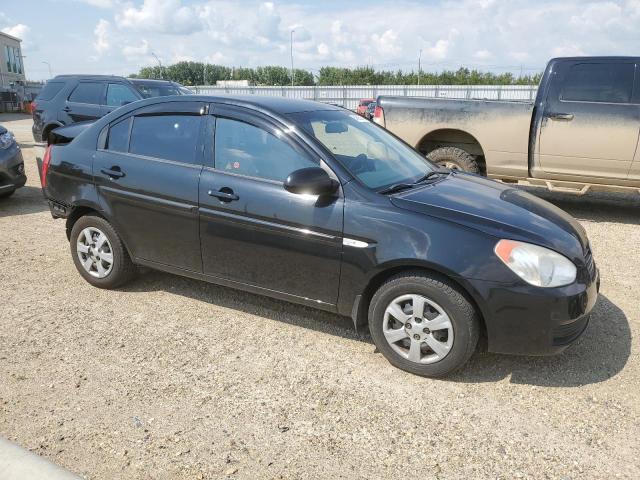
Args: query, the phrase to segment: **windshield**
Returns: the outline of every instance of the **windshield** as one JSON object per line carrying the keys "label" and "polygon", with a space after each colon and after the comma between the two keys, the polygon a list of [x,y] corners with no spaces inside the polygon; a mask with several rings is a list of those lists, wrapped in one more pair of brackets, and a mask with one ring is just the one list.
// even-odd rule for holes
{"label": "windshield", "polygon": [[157,97],[175,95],[179,95],[184,94],[178,86],[172,84],[152,83],[145,83],[135,82],[134,85],[141,93],[145,98]]}
{"label": "windshield", "polygon": [[295,123],[322,143],[346,169],[368,187],[377,190],[381,190],[394,184],[416,182],[436,168],[417,152],[368,120],[351,112],[330,110],[332,111],[315,111],[295,113],[288,115]]}

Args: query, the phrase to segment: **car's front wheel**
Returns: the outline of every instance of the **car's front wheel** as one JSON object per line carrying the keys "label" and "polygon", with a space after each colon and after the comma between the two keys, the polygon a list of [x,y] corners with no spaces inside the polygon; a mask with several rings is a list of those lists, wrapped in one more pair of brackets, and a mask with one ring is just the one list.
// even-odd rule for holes
{"label": "car's front wheel", "polygon": [[122,285],[131,279],[135,273],[135,266],[132,262],[119,236],[109,222],[103,218],[96,215],[86,215],[77,220],[72,229],[70,239],[71,251],[75,266],[84,279],[94,286],[107,289],[115,288]]}
{"label": "car's front wheel", "polygon": [[413,272],[392,277],[381,286],[371,300],[369,311],[369,327],[374,342],[379,351],[396,367],[421,376],[438,377],[451,373],[466,363],[476,349],[479,336],[479,319],[474,307],[462,292],[453,284],[446,279],[436,275],[420,272]]}

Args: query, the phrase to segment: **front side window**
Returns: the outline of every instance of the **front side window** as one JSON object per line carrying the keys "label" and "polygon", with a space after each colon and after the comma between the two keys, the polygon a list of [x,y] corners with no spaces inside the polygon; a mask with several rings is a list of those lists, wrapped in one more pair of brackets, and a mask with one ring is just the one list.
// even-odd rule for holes
{"label": "front side window", "polygon": [[103,88],[103,84],[98,82],[81,82],[72,92],[68,100],[71,102],[100,105],[102,102]]}
{"label": "front side window", "polygon": [[288,114],[292,121],[324,145],[345,168],[367,186],[376,190],[385,188],[396,183],[410,183],[415,182],[434,169],[433,165],[417,152],[385,131],[360,116],[346,111],[322,110]]}
{"label": "front side window", "polygon": [[201,121],[201,115],[189,115],[171,114],[169,115],[151,115],[134,117],[129,147],[130,153],[186,163],[198,163],[196,153]]}
{"label": "front side window", "polygon": [[284,140],[261,128],[239,121],[219,117],[216,121],[215,136],[215,165],[217,169],[244,175],[278,181],[284,181],[289,174],[298,169],[316,166],[306,155],[295,149]]}
{"label": "front side window", "polygon": [[633,86],[635,65],[630,63],[612,64],[592,64],[584,63],[572,66],[565,79],[560,99],[564,101],[598,102],[603,103],[627,103],[631,101]]}
{"label": "front side window", "polygon": [[107,89],[106,104],[110,106],[121,106],[133,102],[137,101],[139,98],[130,88],[121,84],[117,84],[109,83]]}

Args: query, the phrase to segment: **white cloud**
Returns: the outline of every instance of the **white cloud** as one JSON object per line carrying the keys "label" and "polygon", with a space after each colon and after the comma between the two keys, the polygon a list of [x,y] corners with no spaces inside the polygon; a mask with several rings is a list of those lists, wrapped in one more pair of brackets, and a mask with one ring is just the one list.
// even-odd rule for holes
{"label": "white cloud", "polygon": [[17,38],[23,40],[27,39],[30,31],[30,27],[21,23],[15,25],[3,28],[2,31],[3,32]]}
{"label": "white cloud", "polygon": [[181,0],[145,0],[139,9],[131,5],[124,8],[122,12],[116,14],[116,22],[119,27],[137,32],[144,31],[159,33],[180,34],[188,34],[202,30],[202,25],[196,8],[182,5]]}
{"label": "white cloud", "polygon": [[491,58],[492,58],[492,56],[491,52],[485,49],[481,49],[483,50],[479,50],[474,53],[474,58],[478,59],[479,60],[487,60]]}
{"label": "white cloud", "polygon": [[116,3],[116,0],[80,0],[80,1],[89,5],[92,6],[100,8],[107,9],[114,7]]}
{"label": "white cloud", "polygon": [[122,48],[122,53],[128,61],[134,60],[145,59],[149,56],[150,52],[149,44],[147,40],[143,39],[141,44],[137,46],[127,45]]}
{"label": "white cloud", "polygon": [[104,19],[100,19],[95,28],[94,31],[95,40],[93,46],[98,55],[102,54],[109,50],[110,46],[110,38],[111,25],[108,21]]}

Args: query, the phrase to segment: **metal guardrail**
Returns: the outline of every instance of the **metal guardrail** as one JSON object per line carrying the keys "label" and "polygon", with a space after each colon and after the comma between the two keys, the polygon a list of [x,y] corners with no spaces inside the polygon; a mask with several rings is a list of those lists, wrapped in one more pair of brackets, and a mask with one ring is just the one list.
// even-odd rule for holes
{"label": "metal guardrail", "polygon": [[520,85],[406,85],[382,85],[380,86],[272,86],[236,87],[198,86],[189,87],[196,94],[228,94],[243,95],[250,94],[314,100],[329,103],[334,103],[350,109],[355,109],[360,99],[367,98],[374,98],[381,95],[427,97],[432,98],[477,99],[523,101],[534,101],[538,86]]}

